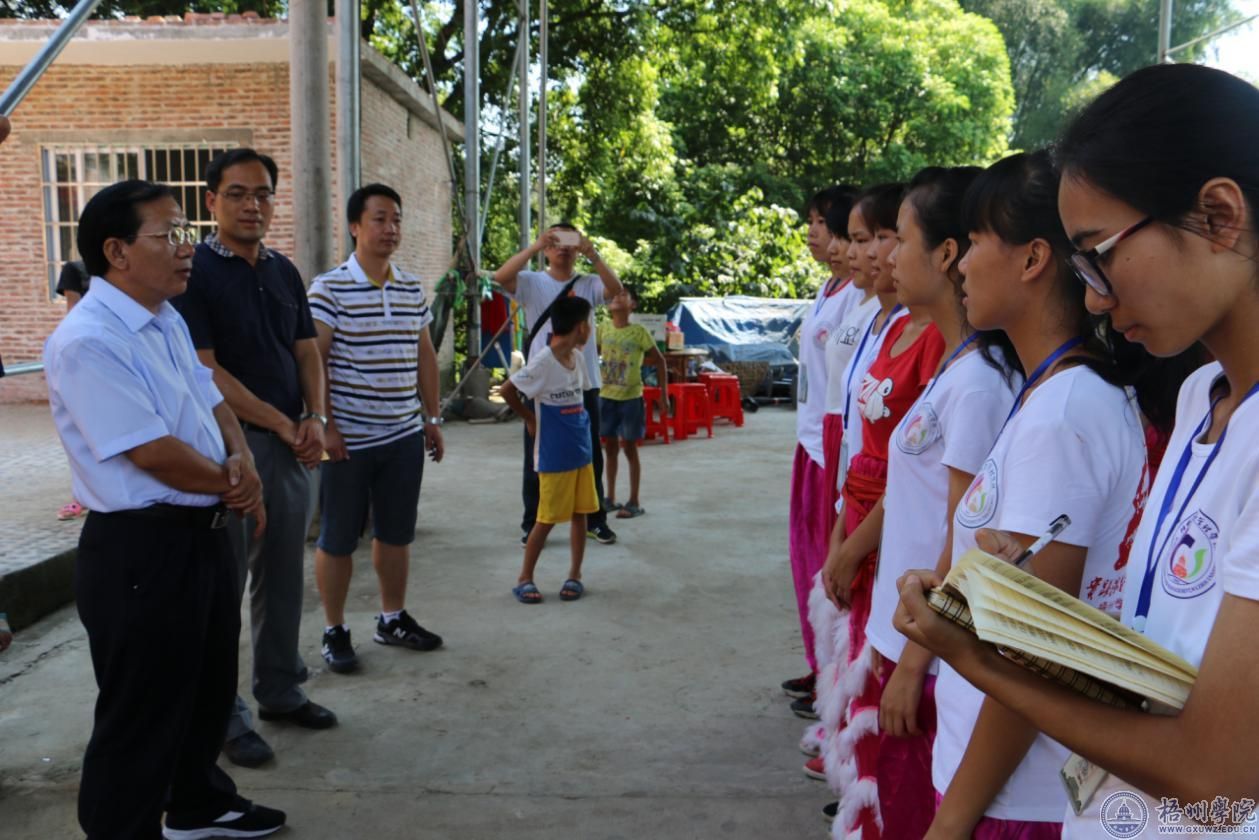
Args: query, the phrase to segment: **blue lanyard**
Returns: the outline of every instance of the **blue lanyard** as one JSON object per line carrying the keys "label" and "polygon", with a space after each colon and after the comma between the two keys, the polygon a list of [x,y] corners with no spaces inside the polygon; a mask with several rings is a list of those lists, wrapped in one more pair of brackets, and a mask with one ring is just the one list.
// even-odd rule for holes
{"label": "blue lanyard", "polygon": [[[876,312],[854,354],[846,382],[845,401],[845,409],[843,417],[844,430],[847,430],[851,405],[852,381],[860,362],[863,351],[873,331],[879,313]],[[883,326],[885,330],[897,312],[903,307],[898,302],[888,314]]]}
{"label": "blue lanyard", "polygon": [[962,342],[944,362],[936,376],[931,381],[923,393],[919,398],[919,402],[924,401],[944,374],[949,368],[953,361],[973,343],[979,338],[979,332],[974,332]]}
{"label": "blue lanyard", "polygon": [[812,315],[815,319],[827,300],[836,293],[845,281],[840,278],[831,278],[828,282],[823,293],[815,302],[815,306]]}
{"label": "blue lanyard", "polygon": [[1083,342],[1080,337],[1075,337],[1064,343],[1040,364],[1025,380],[1017,395],[1013,405],[1000,431],[1004,432],[1005,428],[1021,408],[1024,396],[1062,356]]}
{"label": "blue lanyard", "polygon": [[[1134,630],[1143,631],[1150,610],[1157,559],[1162,557],[1176,529],[1175,525],[1181,521],[1187,508],[1219,453],[1227,435],[1228,427],[1227,422],[1213,446],[1202,468],[1197,475],[1179,509],[1170,529],[1155,553],[1155,545],[1183,480],[1192,456],[1193,445],[1210,426],[1214,410],[1219,400],[1212,401],[1205,416],[1187,442],[1174,470],[1160,507],[1160,512],[1150,539],[1150,546],[1134,619]],[[1239,410],[1244,403],[1259,390],[1257,382],[1245,395],[1234,411]]]}

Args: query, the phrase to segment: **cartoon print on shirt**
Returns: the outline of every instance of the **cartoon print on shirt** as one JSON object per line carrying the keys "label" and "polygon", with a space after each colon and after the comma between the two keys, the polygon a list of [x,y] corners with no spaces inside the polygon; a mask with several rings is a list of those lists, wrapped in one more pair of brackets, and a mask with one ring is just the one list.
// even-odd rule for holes
{"label": "cartoon print on shirt", "polygon": [[867,421],[873,423],[890,416],[891,410],[884,403],[884,398],[894,391],[894,383],[892,379],[875,380],[867,373],[862,382],[858,400],[858,406],[860,414]]}

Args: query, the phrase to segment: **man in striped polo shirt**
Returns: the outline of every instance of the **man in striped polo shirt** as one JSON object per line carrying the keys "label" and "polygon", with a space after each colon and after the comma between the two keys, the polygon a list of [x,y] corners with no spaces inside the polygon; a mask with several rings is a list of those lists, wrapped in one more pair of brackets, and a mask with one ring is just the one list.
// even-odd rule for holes
{"label": "man in striped polo shirt", "polygon": [[351,673],[358,665],[344,611],[352,570],[352,556],[371,507],[373,532],[372,558],[379,581],[382,607],[373,638],[377,643],[427,651],[441,646],[442,638],[419,625],[404,609],[409,563],[409,546],[414,538],[426,444],[433,461],[441,461],[445,449],[440,427],[438,363],[428,327],[432,319],[421,280],[390,263],[401,242],[401,196],[387,185],[371,184],[358,189],[349,199],[346,217],[356,250],[344,264],[316,278],[308,292],[319,346],[327,371],[331,410],[325,438],[329,460],[322,467],[322,520],[316,555],[316,577],[326,616],[322,653],[332,672]]}

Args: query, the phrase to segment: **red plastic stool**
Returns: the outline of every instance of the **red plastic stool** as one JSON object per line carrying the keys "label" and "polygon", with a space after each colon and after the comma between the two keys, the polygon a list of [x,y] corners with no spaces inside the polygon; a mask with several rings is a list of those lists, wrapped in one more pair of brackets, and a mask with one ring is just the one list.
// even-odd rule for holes
{"label": "red plastic stool", "polygon": [[644,386],[643,391],[643,397],[645,404],[645,439],[652,439],[660,435],[665,445],[670,444],[669,425],[669,419],[666,407],[661,397],[661,391],[659,387]]}
{"label": "red plastic stool", "polygon": [[697,433],[701,427],[706,427],[710,439],[713,435],[713,419],[707,386],[701,383],[670,383],[667,391],[674,402],[673,421],[674,438],[682,441],[691,434]]}
{"label": "red plastic stool", "polygon": [[711,406],[711,412],[714,419],[723,418],[730,420],[737,427],[741,427],[744,422],[740,383],[737,376],[725,374],[705,374],[701,378],[708,390]]}

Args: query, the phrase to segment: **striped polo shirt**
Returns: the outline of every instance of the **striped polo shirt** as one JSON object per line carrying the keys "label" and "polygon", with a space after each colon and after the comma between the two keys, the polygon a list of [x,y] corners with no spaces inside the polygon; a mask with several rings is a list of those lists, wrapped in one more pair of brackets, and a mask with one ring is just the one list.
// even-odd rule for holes
{"label": "striped polo shirt", "polygon": [[386,444],[420,431],[424,420],[418,392],[418,345],[422,332],[433,319],[420,278],[391,265],[389,277],[380,285],[369,279],[352,253],[347,262],[315,278],[308,293],[312,316],[334,330],[328,362],[330,410],[349,450],[360,450]]}

